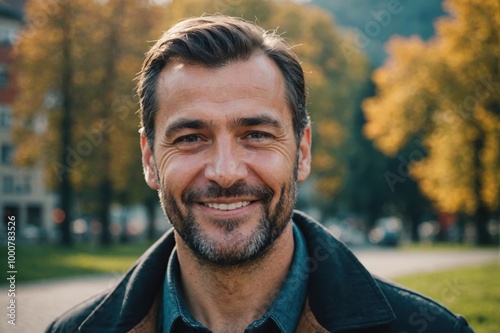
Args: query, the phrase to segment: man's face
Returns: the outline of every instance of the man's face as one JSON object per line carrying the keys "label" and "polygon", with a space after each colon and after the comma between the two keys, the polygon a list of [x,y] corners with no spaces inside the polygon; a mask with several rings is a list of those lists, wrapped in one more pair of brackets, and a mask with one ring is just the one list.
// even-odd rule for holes
{"label": "man's face", "polygon": [[278,67],[266,55],[255,55],[246,61],[238,62],[216,69],[178,63],[169,64],[160,74],[157,90],[159,108],[155,120],[155,132],[154,155],[150,150],[145,136],[141,138],[144,170],[147,183],[151,188],[159,190],[161,204],[176,233],[199,259],[218,265],[237,265],[262,256],[280,235],[290,220],[296,197],[296,183],[307,178],[310,168],[310,128],[306,129],[298,147],[294,136],[291,112],[286,102],[284,82]]}

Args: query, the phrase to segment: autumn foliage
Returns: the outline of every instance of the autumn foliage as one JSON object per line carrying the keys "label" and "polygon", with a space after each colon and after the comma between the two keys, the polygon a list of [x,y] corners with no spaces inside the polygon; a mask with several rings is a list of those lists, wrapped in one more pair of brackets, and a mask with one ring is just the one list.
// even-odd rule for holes
{"label": "autumn foliage", "polygon": [[363,131],[385,154],[396,155],[410,141],[415,138],[421,139],[426,146],[426,157],[411,161],[410,173],[417,181],[422,192],[430,198],[440,210],[473,216],[480,227],[479,242],[486,242],[484,227],[492,213],[498,213],[500,196],[500,2],[496,0],[447,0],[444,5],[450,16],[436,22],[436,36],[425,42],[416,37],[406,39],[393,38],[388,45],[389,58],[383,66],[375,71],[373,79],[377,87],[377,95],[364,101],[363,108],[368,121]]}

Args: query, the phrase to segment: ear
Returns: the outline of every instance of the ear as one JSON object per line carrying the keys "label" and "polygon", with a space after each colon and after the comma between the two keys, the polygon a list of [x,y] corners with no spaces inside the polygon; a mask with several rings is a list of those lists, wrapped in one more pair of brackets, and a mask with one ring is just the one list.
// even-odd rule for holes
{"label": "ear", "polygon": [[156,166],[154,161],[154,157],[147,139],[144,134],[141,133],[140,137],[140,141],[142,154],[142,161],[143,169],[145,180],[148,185],[151,189],[158,190],[159,188],[158,182],[156,176]]}
{"label": "ear", "polygon": [[306,180],[310,173],[311,167],[311,142],[312,144],[311,128],[309,124],[305,129],[300,142],[298,154],[299,154],[298,165],[298,170],[297,179],[300,183]]}

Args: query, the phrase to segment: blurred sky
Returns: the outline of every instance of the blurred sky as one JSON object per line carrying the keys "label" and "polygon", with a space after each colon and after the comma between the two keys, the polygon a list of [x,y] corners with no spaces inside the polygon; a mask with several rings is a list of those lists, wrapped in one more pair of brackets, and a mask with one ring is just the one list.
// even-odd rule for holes
{"label": "blurred sky", "polygon": [[365,35],[368,39],[364,52],[368,56],[375,67],[381,66],[387,55],[384,49],[384,43],[388,41],[392,35],[396,35],[407,36],[418,35],[425,39],[431,37],[434,33],[433,23],[436,18],[445,15],[442,5],[443,0],[422,1],[377,0],[351,0],[347,1],[337,0],[313,0],[308,3],[317,6],[327,10],[331,13],[337,25],[344,28],[355,29],[356,33]]}

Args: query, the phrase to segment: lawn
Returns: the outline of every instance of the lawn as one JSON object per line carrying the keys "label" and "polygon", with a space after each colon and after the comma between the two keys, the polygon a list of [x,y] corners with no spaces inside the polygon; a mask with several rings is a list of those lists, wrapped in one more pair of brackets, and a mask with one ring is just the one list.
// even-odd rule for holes
{"label": "lawn", "polygon": [[[127,270],[151,244],[143,241],[143,243],[117,245],[107,248],[89,245],[79,244],[71,248],[65,248],[55,245],[18,245],[16,249],[16,264],[17,274],[16,278],[17,282],[24,282],[85,275],[110,273],[109,274],[121,273]],[[0,285],[5,285],[7,282],[4,276],[7,273],[2,269],[2,276],[0,280]]]}
{"label": "lawn", "polygon": [[429,273],[409,276],[396,279],[397,282],[403,285],[433,298],[453,311],[466,317],[469,323],[476,333],[485,333],[500,332],[500,263],[493,263],[476,267],[460,268],[439,272]]}

